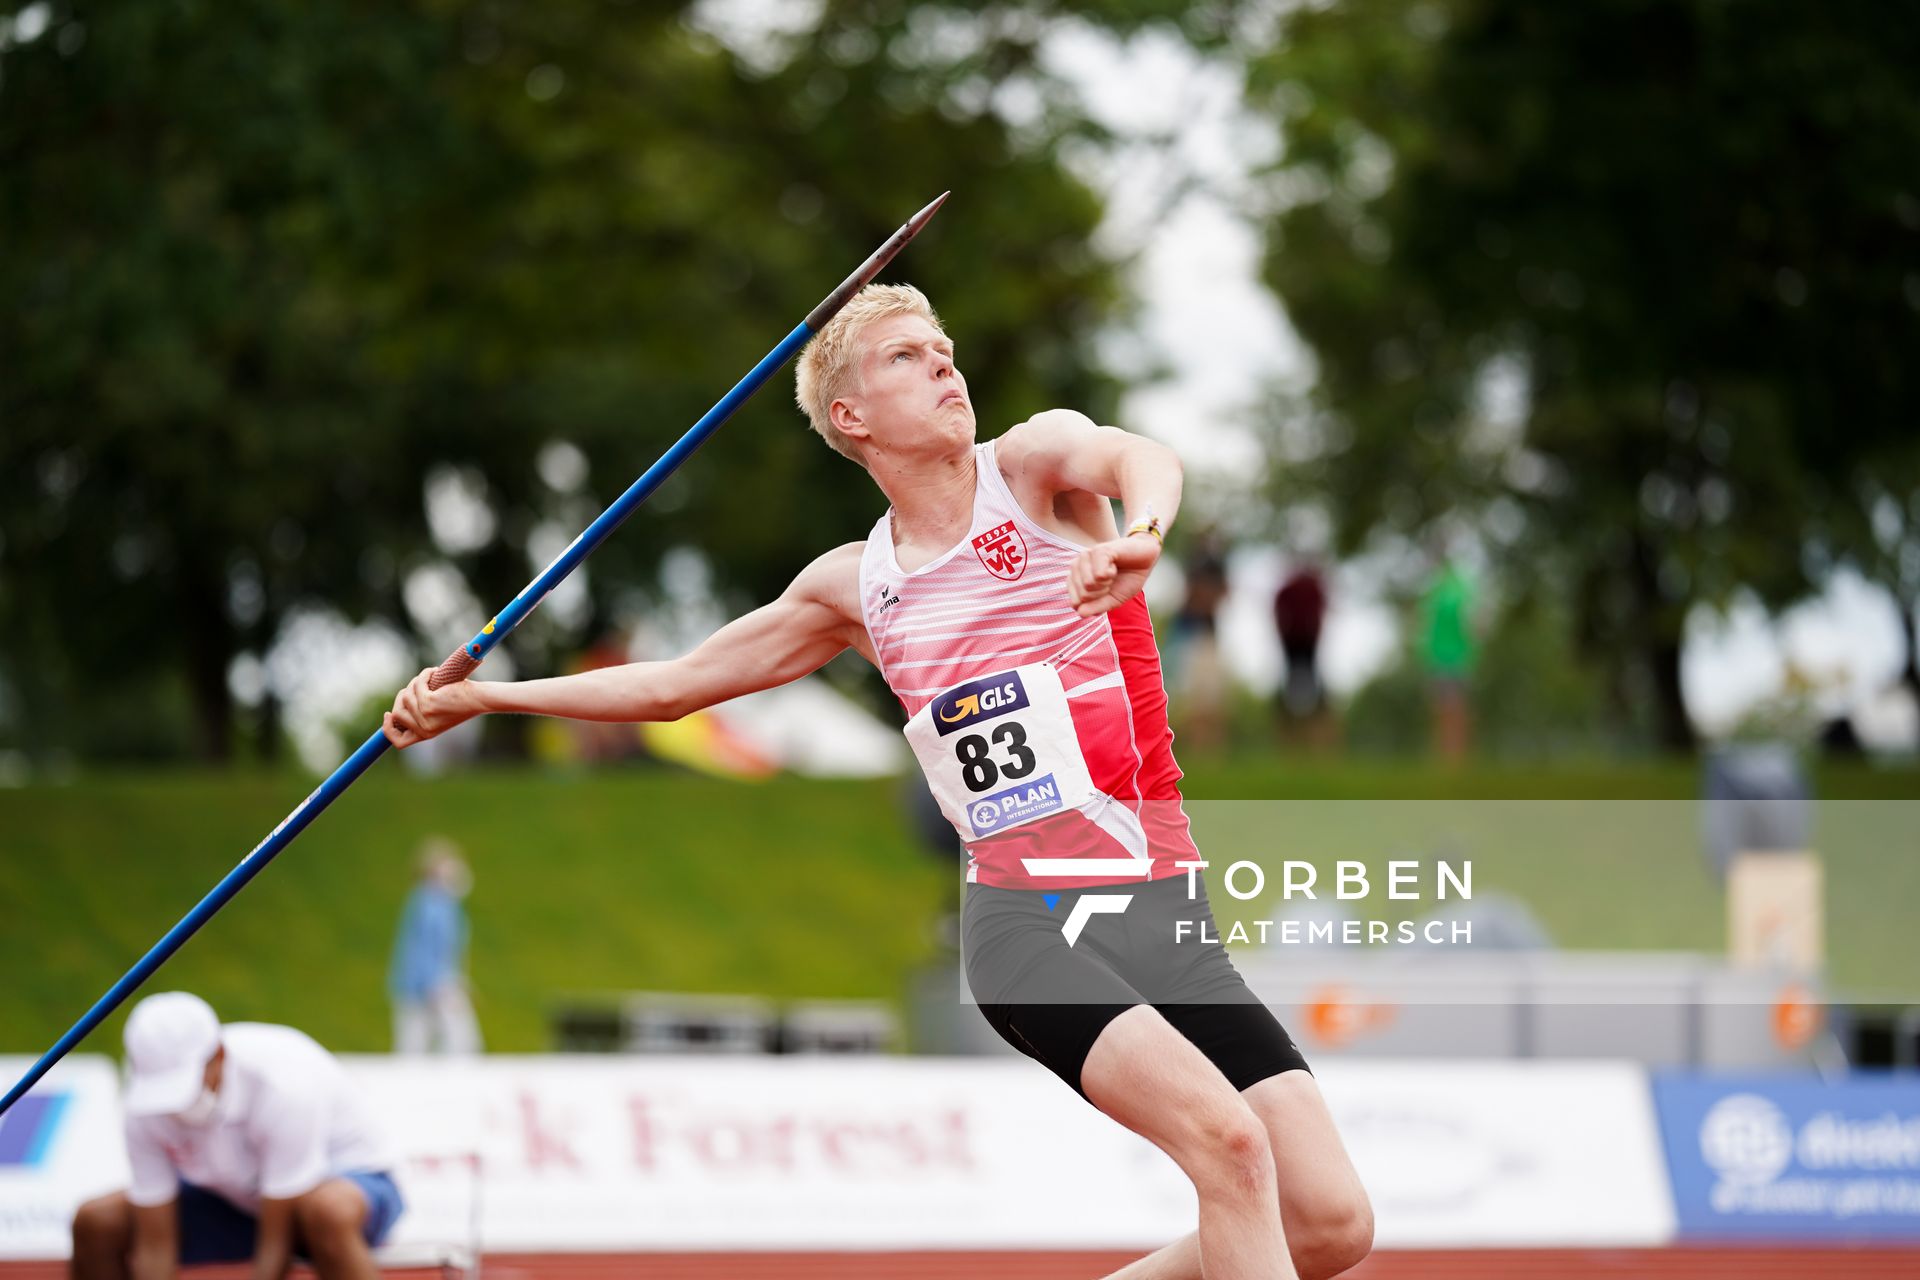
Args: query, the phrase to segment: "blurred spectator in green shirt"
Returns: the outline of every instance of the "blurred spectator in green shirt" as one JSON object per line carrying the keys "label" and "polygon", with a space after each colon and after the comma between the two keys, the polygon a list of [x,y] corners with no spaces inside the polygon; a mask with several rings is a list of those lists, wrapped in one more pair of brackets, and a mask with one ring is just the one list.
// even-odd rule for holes
{"label": "blurred spectator in green shirt", "polygon": [[1473,623],[1475,591],[1472,581],[1451,557],[1443,556],[1419,603],[1418,651],[1428,679],[1433,717],[1433,746],[1438,757],[1455,764],[1468,755],[1471,739],[1471,718],[1468,691],[1477,652]]}

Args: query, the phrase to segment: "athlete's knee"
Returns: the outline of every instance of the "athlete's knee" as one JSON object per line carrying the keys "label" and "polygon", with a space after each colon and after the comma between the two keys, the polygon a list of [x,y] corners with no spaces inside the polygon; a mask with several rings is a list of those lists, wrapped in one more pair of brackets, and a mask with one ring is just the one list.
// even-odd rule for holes
{"label": "athlete's knee", "polygon": [[1316,1206],[1312,1216],[1302,1221],[1286,1224],[1290,1249],[1300,1280],[1326,1280],[1355,1266],[1371,1253],[1374,1235],[1374,1220],[1370,1204],[1362,1192],[1353,1197]]}
{"label": "athlete's knee", "polygon": [[1243,1106],[1223,1106],[1198,1116],[1189,1128],[1187,1170],[1200,1192],[1236,1196],[1275,1195],[1275,1170],[1270,1140],[1264,1127],[1251,1109]]}

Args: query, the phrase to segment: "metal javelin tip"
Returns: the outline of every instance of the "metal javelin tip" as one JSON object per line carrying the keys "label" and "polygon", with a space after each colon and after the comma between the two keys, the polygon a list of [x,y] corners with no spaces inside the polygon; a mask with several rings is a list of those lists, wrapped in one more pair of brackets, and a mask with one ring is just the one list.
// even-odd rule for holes
{"label": "metal javelin tip", "polygon": [[943,193],[924,207],[898,229],[869,258],[807,315],[805,323],[815,334],[862,288],[876,276],[908,242],[912,240],[941,207],[950,195],[950,191]]}
{"label": "metal javelin tip", "polygon": [[951,191],[946,191],[927,204],[908,221],[904,229],[909,239],[916,234],[933,216],[951,195]]}

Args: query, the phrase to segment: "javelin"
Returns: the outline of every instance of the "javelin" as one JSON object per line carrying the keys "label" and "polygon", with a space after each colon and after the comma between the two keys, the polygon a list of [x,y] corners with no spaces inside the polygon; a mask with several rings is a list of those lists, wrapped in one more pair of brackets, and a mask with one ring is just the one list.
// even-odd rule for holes
{"label": "javelin", "polygon": [[[950,193],[944,193],[913,216],[818,305],[803,320],[469,642],[453,652],[429,678],[432,689],[465,679],[508,634],[670,476],[694,451],[804,345],[926,225]],[[1,1116],[136,989],[376,761],[391,746],[382,731],[377,730],[233,869],[220,883],[133,966],[0,1100]]]}

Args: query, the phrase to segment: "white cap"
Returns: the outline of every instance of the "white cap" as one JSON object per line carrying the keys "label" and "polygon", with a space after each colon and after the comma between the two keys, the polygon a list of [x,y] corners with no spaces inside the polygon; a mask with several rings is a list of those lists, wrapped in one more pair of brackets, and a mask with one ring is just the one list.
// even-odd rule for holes
{"label": "white cap", "polygon": [[129,1077],[124,1103],[127,1114],[136,1116],[170,1114],[186,1110],[199,1096],[203,1086],[205,1067],[221,1046],[220,1024],[212,1008],[199,997],[182,991],[152,995],[135,1006],[124,1028]]}

